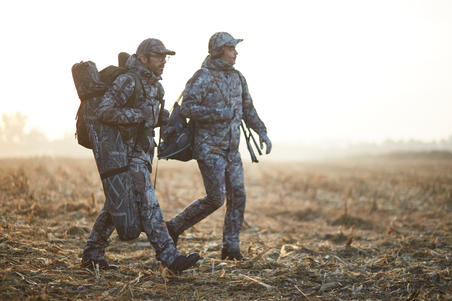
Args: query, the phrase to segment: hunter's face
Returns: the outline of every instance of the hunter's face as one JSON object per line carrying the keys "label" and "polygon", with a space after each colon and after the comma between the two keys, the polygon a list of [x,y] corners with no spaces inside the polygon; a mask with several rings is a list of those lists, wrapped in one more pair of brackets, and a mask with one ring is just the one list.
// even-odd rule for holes
{"label": "hunter's face", "polygon": [[143,62],[143,64],[152,72],[156,75],[159,76],[162,74],[166,63],[166,54],[161,54],[153,53],[143,58],[145,59],[141,61]]}
{"label": "hunter's face", "polygon": [[235,46],[224,46],[223,49],[223,54],[221,57],[221,59],[233,65],[235,64],[236,58],[238,54],[238,53],[235,48]]}

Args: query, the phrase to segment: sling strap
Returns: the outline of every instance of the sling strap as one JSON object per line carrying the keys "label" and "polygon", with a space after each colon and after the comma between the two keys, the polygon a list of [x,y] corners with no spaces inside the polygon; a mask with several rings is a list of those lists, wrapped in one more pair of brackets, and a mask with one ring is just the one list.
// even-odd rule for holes
{"label": "sling strap", "polygon": [[100,174],[102,180],[124,172],[128,171],[129,167],[130,166],[125,166],[123,167],[117,168],[108,170]]}

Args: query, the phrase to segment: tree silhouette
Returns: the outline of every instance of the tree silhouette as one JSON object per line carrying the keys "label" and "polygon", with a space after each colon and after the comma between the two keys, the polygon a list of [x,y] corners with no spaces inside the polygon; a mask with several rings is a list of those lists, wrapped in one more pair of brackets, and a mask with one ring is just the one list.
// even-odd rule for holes
{"label": "tree silhouette", "polygon": [[87,150],[78,145],[74,138],[73,134],[67,134],[62,138],[51,142],[42,132],[34,128],[27,132],[26,128],[28,117],[21,113],[17,113],[9,115],[2,114],[0,126],[0,157],[9,157],[45,155],[64,156],[85,156],[89,154]]}
{"label": "tree silhouette", "polygon": [[20,113],[13,114],[15,115],[10,115],[2,114],[2,122],[3,126],[0,129],[0,133],[1,141],[8,144],[12,143],[19,144],[23,142],[25,137],[25,127],[28,117]]}

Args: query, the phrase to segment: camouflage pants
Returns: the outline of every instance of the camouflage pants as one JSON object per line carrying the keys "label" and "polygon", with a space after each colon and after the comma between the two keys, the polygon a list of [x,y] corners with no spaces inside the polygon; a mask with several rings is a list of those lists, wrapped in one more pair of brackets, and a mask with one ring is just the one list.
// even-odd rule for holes
{"label": "camouflage pants", "polygon": [[246,199],[244,183],[243,167],[240,155],[237,151],[236,154],[229,154],[230,160],[218,155],[211,155],[207,160],[198,160],[198,164],[203,180],[206,192],[206,196],[193,202],[180,213],[168,222],[168,225],[174,233],[179,234],[200,221],[222,206],[226,196],[226,213],[224,222],[223,237],[223,248],[230,250],[240,250],[240,241],[239,236],[244,218],[244,214]]}
{"label": "camouflage pants", "polygon": [[[156,252],[157,259],[161,261],[164,265],[169,266],[174,260],[180,254],[175,247],[172,239],[169,235],[165,222],[150,179],[150,172],[145,163],[137,159],[132,159],[129,165],[129,170],[103,180],[104,191],[106,196],[106,202],[94,224],[83,253],[83,258],[95,260],[99,260],[104,259],[105,249],[109,244],[108,239],[116,227],[120,239],[125,240],[129,240],[137,238],[141,232],[145,232],[151,244],[154,248]],[[122,191],[128,193],[128,198],[119,200],[111,197],[114,195],[121,195]],[[120,204],[114,204],[115,199]],[[123,206],[125,201],[128,206]]]}

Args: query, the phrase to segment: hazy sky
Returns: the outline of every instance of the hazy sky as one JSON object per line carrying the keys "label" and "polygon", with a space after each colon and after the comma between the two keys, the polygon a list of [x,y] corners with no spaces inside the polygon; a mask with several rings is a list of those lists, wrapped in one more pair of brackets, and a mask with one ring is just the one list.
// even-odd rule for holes
{"label": "hazy sky", "polygon": [[163,77],[168,110],[183,89],[186,82],[199,67],[206,55],[209,36],[218,31],[229,31],[234,37],[245,39],[237,47],[239,54],[236,66],[246,77],[258,112],[268,127],[270,138],[275,141],[309,142],[346,140],[351,141],[381,141],[388,138],[429,140],[445,138],[452,134],[452,1],[395,1],[338,1],[132,1],[1,1],[0,8],[1,47],[0,56],[4,62],[0,77],[2,89],[0,113],[21,112],[29,116],[30,126],[39,128],[51,138],[61,137],[65,133],[74,133],[74,119],[79,102],[71,75],[71,65],[82,60],[93,60],[100,69],[117,62],[117,54],[121,51],[132,53],[143,39],[153,37],[161,39],[167,47],[178,52],[167,64]]}

